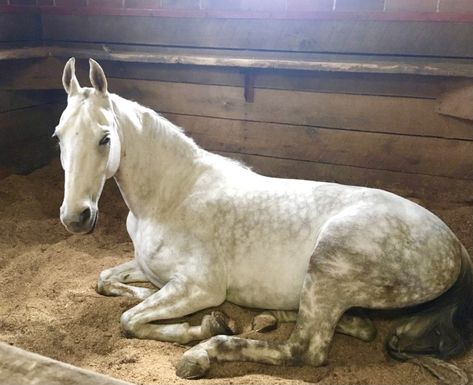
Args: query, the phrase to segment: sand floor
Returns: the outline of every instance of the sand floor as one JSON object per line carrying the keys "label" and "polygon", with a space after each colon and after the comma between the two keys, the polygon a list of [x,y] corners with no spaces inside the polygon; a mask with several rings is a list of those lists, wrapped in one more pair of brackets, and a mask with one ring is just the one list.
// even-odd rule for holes
{"label": "sand floor", "polygon": [[[204,384],[299,384],[307,383],[334,384],[421,384],[426,385],[439,383],[430,374],[413,364],[397,362],[387,357],[383,348],[384,338],[394,321],[374,320],[379,332],[376,340],[369,344],[346,336],[336,335],[328,365],[320,368],[304,367],[276,367],[246,363],[214,364],[206,380],[185,381],[176,377],[174,366],[187,347],[162,342],[127,339],[120,334],[119,317],[122,312],[137,302],[126,298],[100,296],[93,290],[100,270],[129,260],[133,254],[132,246],[125,229],[126,208],[113,182],[108,182],[100,202],[101,215],[95,233],[85,236],[71,235],[65,231],[58,218],[58,212],[63,192],[62,171],[56,162],[28,176],[11,176],[0,181],[0,336],[0,340],[60,360],[138,384],[168,384],[181,383]],[[447,222],[472,253],[473,249],[473,206],[422,202]],[[292,324],[283,324],[277,330],[264,334],[252,332],[250,326],[255,311],[224,303],[223,310],[237,321],[238,326],[244,335],[254,338],[281,340],[288,337]],[[473,351],[455,361],[465,370],[473,370]],[[192,318],[198,320],[202,313]]]}

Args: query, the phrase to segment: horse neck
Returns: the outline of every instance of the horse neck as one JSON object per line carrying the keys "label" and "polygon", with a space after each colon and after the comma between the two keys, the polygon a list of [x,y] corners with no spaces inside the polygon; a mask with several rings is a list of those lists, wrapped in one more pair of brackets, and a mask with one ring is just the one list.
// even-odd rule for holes
{"label": "horse neck", "polygon": [[121,156],[119,169],[115,175],[115,179],[130,210],[138,217],[145,217],[160,213],[169,212],[185,198],[201,171],[197,160],[203,152],[193,141],[182,133],[180,129],[153,111],[113,94],[112,99],[117,120],[117,124],[121,143]]}

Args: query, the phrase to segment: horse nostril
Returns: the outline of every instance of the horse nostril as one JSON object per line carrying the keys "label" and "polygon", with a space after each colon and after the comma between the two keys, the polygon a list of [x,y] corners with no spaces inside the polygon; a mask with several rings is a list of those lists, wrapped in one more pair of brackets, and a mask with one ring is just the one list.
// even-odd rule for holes
{"label": "horse nostril", "polygon": [[86,208],[85,211],[84,209],[80,215],[80,223],[84,223],[88,221],[89,220],[91,216],[91,212],[90,208]]}

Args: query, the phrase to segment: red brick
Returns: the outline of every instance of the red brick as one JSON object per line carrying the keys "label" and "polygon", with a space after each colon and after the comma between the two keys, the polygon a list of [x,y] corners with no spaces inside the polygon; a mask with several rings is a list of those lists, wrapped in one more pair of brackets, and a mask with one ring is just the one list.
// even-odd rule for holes
{"label": "red brick", "polygon": [[160,8],[161,6],[161,0],[125,0],[125,6],[126,8],[147,9],[153,9]]}
{"label": "red brick", "polygon": [[162,0],[162,7],[168,9],[199,9],[200,7],[200,0]]}
{"label": "red brick", "polygon": [[55,0],[55,2],[56,6],[63,7],[85,7],[87,4],[86,0]]}
{"label": "red brick", "polygon": [[328,11],[333,9],[333,0],[287,0],[287,10],[290,11]]}
{"label": "red brick", "polygon": [[442,12],[473,12],[473,0],[440,0],[440,4],[439,11]]}
{"label": "red brick", "polygon": [[13,5],[34,6],[36,6],[36,0],[10,0],[10,4]]}
{"label": "red brick", "polygon": [[88,6],[90,7],[103,8],[122,8],[123,6],[123,1],[121,0],[89,0],[88,2]]}
{"label": "red brick", "polygon": [[54,0],[37,0],[37,5],[40,6],[53,6],[54,4]]}
{"label": "red brick", "polygon": [[386,0],[386,5],[385,7],[386,11],[415,11],[436,12],[437,6],[437,0],[414,0],[416,1],[410,0]]}
{"label": "red brick", "polygon": [[[336,6],[335,10],[338,11],[383,11],[384,7],[384,0],[336,0]],[[413,1],[418,1],[416,0],[410,0]]]}

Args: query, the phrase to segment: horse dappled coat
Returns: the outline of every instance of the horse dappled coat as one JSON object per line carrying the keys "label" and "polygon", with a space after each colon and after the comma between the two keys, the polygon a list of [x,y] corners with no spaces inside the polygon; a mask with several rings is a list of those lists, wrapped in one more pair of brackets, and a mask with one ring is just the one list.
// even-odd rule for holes
{"label": "horse dappled coat", "polygon": [[[444,358],[463,351],[467,341],[465,332],[472,315],[472,266],[467,251],[447,226],[433,214],[412,202],[385,191],[328,183],[264,177],[235,162],[201,149],[176,126],[152,110],[108,92],[106,78],[100,66],[91,59],[90,76],[93,88],[81,88],[75,76],[74,59],[69,59],[64,71],[63,83],[68,95],[68,104],[54,133],[60,140],[62,166],[65,172],[65,192],[61,212],[62,223],[73,233],[92,232],[97,221],[98,203],[105,180],[114,177],[130,210],[126,225],[136,251],[133,261],[102,271],[96,290],[104,295],[129,295],[143,301],[122,314],[121,323],[124,333],[130,337],[187,343],[194,340],[206,340],[187,351],[178,366],[177,374],[188,379],[205,375],[211,360],[225,361],[242,360],[274,364],[304,363],[310,365],[321,365],[326,361],[333,335],[336,330],[368,340],[374,336],[374,327],[368,320],[343,316],[352,307],[387,309],[419,306],[395,331],[387,345],[390,352],[400,358],[405,354],[433,354]],[[297,322],[289,339],[281,344],[226,336],[232,331],[225,315],[216,312],[203,318],[201,325],[193,326],[172,320],[220,304],[226,300],[244,306],[273,310],[290,318],[297,312]],[[131,286],[132,282],[150,282],[160,290]]]}

